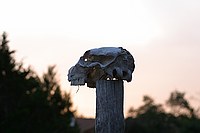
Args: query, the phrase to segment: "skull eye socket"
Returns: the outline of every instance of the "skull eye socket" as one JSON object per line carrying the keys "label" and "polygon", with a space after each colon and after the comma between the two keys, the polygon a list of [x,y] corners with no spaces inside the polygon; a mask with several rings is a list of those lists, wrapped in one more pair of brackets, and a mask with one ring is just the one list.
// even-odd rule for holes
{"label": "skull eye socket", "polygon": [[93,62],[94,58],[93,56],[86,56],[84,57],[83,55],[82,60],[85,62]]}
{"label": "skull eye socket", "polygon": [[117,73],[116,69],[114,69],[112,74],[114,75],[112,76],[116,78],[117,74]]}

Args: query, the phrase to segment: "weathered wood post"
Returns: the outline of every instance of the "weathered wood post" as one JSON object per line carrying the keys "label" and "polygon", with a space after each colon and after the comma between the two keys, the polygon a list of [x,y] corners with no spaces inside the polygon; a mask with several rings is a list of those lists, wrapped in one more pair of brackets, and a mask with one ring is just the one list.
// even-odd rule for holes
{"label": "weathered wood post", "polygon": [[95,133],[124,133],[124,123],[123,104],[124,88],[123,84],[123,80],[130,82],[132,79],[132,73],[135,67],[133,58],[131,54],[127,50],[120,47],[103,47],[96,49],[92,49],[85,52],[83,56],[80,57],[80,59],[76,65],[70,68],[68,75],[68,79],[71,83],[71,85],[85,85],[87,82],[87,86],[91,88],[96,88],[96,116]]}
{"label": "weathered wood post", "polygon": [[95,129],[97,133],[124,133],[124,123],[123,104],[123,93],[124,95],[123,81],[121,80],[98,80],[96,86],[97,90],[96,91],[96,120]]}

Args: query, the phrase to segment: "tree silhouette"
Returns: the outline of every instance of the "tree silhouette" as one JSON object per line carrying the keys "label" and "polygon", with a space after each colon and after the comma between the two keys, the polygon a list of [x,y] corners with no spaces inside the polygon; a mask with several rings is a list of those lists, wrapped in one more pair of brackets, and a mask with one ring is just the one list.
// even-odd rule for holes
{"label": "tree silhouette", "polygon": [[[178,115],[171,113],[167,113],[164,109],[161,104],[155,104],[153,99],[149,96],[144,95],[143,100],[144,104],[137,108],[138,109],[130,108],[129,116],[125,121],[126,125],[125,132],[128,133],[193,133],[200,132],[200,119],[197,117],[192,117],[189,115]],[[177,91],[171,93],[170,98],[173,102],[169,104],[175,106],[180,106],[189,110],[193,109],[189,104],[189,103],[184,97],[184,93],[181,93]],[[131,117],[130,114],[134,114]]]}
{"label": "tree silhouette", "polygon": [[71,100],[70,93],[62,93],[60,86],[56,78],[56,73],[54,70],[55,66],[49,67],[47,73],[43,74],[43,78],[39,78],[36,73],[29,68],[23,68],[23,63],[17,63],[13,55],[16,52],[9,49],[7,37],[6,33],[3,33],[0,43],[0,106],[0,132],[5,133],[25,133],[42,133],[49,132],[47,133],[66,132],[70,132],[74,133],[79,132],[77,125],[72,121],[74,118],[74,112],[71,108],[72,104]]}
{"label": "tree silhouette", "polygon": [[174,91],[171,93],[169,98],[166,103],[171,109],[172,113],[176,115],[176,116],[185,114],[191,116],[195,117],[194,110],[191,106],[188,101],[185,97],[185,93],[177,91],[176,89],[175,91]]}
{"label": "tree silhouette", "polygon": [[147,113],[159,113],[164,111],[164,109],[163,109],[161,104],[155,104],[153,98],[152,98],[149,96],[145,95],[143,98],[144,105],[140,106],[137,110],[137,116]]}

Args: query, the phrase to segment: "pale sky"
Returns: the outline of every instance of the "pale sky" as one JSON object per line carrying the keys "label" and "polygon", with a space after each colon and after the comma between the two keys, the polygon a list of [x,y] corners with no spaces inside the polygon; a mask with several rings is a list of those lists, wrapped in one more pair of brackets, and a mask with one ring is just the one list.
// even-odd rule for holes
{"label": "pale sky", "polygon": [[164,103],[169,96],[170,92],[176,89],[186,92],[188,98],[195,97],[190,101],[196,106],[200,106],[200,80],[200,1],[198,0],[16,0],[0,0],[0,30],[1,34],[5,31],[8,33],[10,42],[9,44],[12,50],[16,50],[16,58],[19,60],[23,59],[25,66],[31,65],[38,74],[44,73],[49,65],[56,64],[58,72],[58,77],[63,88],[72,93],[72,98],[74,105],[79,114],[89,117],[95,117],[95,89],[90,89],[82,86],[77,94],[77,87],[72,87],[67,80],[67,72],[70,67],[74,65],[86,50],[106,46],[121,46],[131,52],[135,59],[136,68],[133,74],[133,82],[125,84],[124,113],[126,114],[130,106],[138,107],[142,102],[142,96],[146,94],[152,96],[157,103]]}

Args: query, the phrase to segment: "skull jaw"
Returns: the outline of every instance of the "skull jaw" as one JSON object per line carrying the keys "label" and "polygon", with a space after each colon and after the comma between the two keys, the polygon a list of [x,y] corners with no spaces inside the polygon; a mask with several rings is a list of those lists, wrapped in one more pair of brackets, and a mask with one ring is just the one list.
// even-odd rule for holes
{"label": "skull jaw", "polygon": [[73,86],[85,85],[85,80],[86,82],[85,75],[85,70],[81,67],[77,65],[74,65],[76,66],[72,66],[69,70],[68,75],[68,81],[72,83],[70,84]]}

